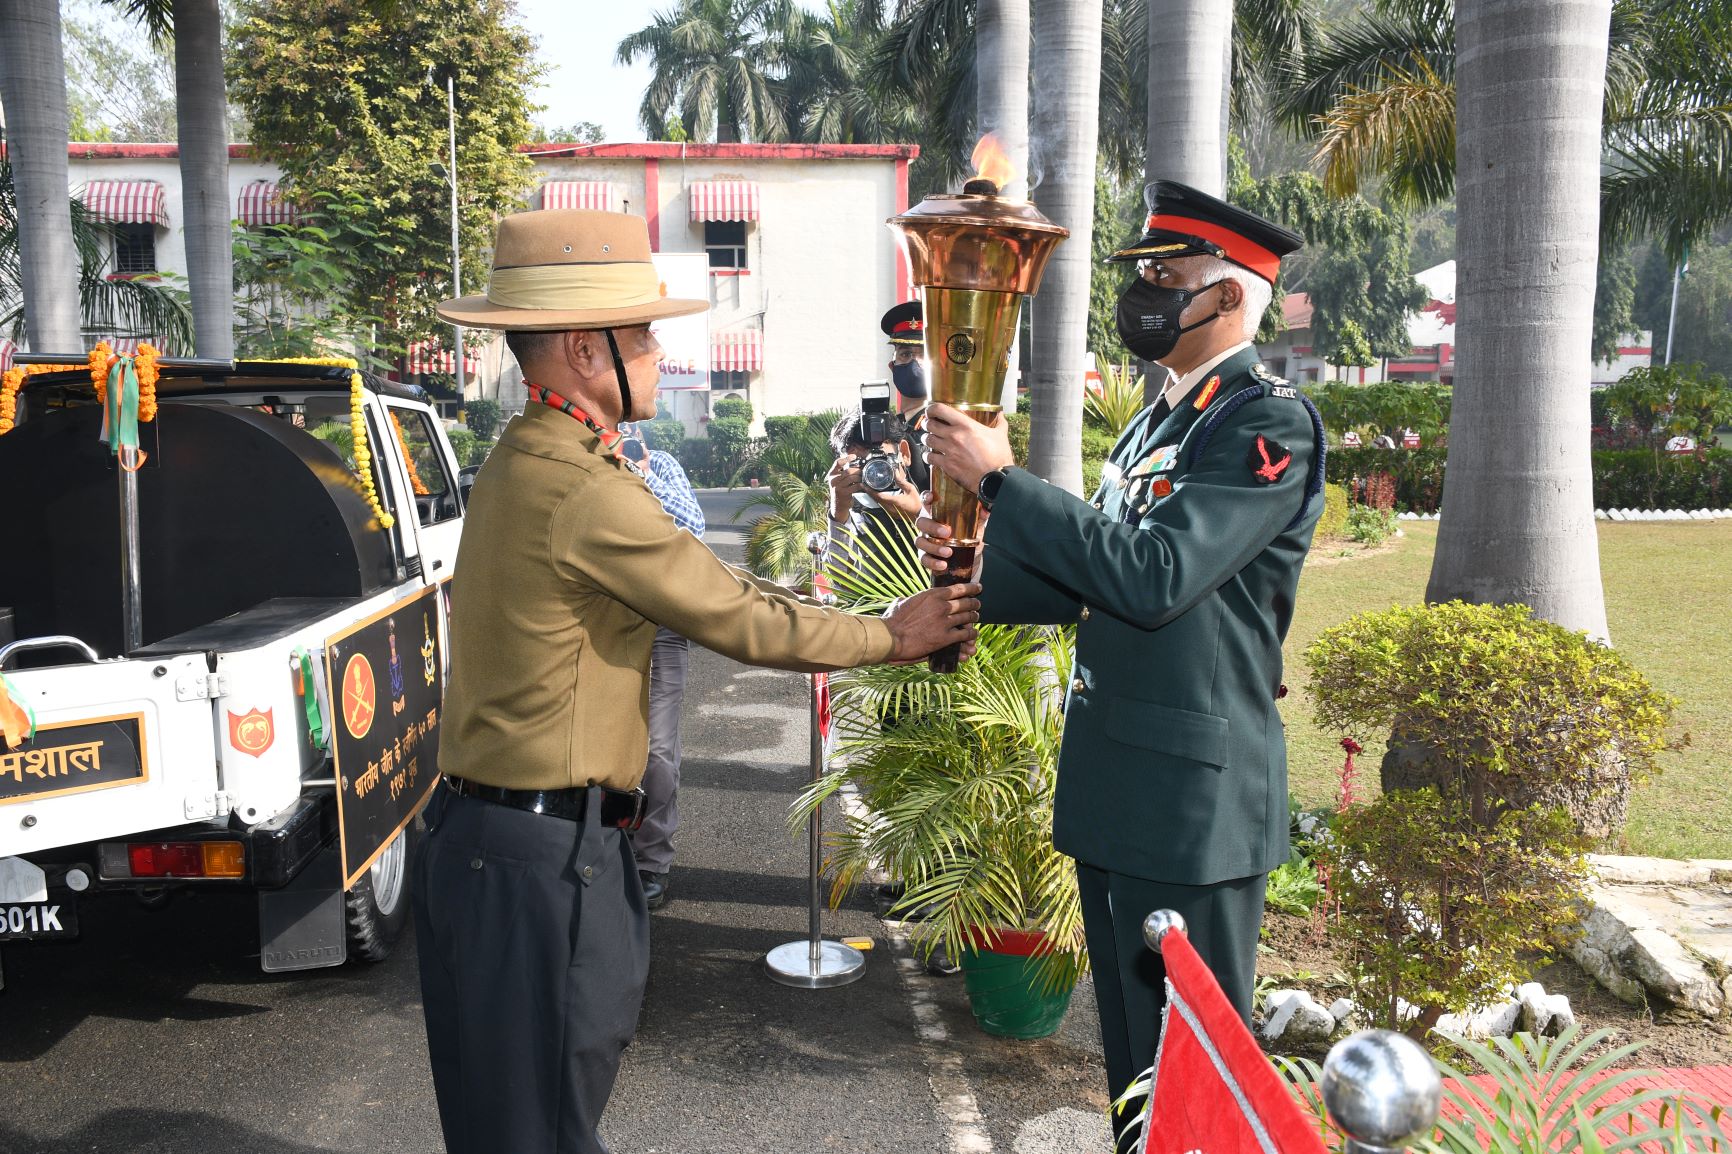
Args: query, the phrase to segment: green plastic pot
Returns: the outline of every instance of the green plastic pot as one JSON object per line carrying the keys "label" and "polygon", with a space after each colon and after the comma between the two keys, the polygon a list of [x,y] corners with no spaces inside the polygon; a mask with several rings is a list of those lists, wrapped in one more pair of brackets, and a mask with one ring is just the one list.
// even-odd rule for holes
{"label": "green plastic pot", "polygon": [[1042,980],[1043,962],[1037,955],[1045,938],[1040,932],[996,930],[976,935],[976,948],[964,952],[959,959],[972,1012],[981,1030],[992,1035],[1023,1040],[1050,1037],[1061,1025],[1074,991],[1074,984],[1048,990]]}

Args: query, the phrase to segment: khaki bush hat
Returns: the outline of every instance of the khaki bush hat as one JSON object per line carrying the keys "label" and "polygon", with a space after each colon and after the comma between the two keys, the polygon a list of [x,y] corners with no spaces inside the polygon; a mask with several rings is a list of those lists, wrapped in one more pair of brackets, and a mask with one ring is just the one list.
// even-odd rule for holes
{"label": "khaki bush hat", "polygon": [[706,311],[707,300],[670,298],[652,263],[646,220],[635,215],[587,210],[541,210],[512,214],[499,223],[494,253],[494,262],[486,294],[447,300],[436,306],[441,319],[459,326],[503,330],[557,331],[622,327]]}

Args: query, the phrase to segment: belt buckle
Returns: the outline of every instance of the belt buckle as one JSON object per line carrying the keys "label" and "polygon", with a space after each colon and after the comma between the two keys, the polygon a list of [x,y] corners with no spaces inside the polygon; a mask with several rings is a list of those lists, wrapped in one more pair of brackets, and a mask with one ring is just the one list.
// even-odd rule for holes
{"label": "belt buckle", "polygon": [[645,815],[645,811],[647,804],[647,794],[641,786],[629,791],[633,801],[633,809],[629,825],[624,828],[631,832],[635,832],[640,828]]}

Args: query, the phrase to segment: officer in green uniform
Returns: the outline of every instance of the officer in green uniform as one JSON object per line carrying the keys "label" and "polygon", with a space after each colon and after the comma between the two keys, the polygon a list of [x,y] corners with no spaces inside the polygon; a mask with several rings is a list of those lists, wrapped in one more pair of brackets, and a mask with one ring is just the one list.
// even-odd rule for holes
{"label": "officer in green uniform", "polygon": [[[1077,864],[1111,1094],[1116,1098],[1154,1060],[1165,1001],[1161,960],[1144,946],[1141,922],[1155,908],[1177,909],[1186,919],[1191,940],[1242,1014],[1249,1018],[1267,872],[1288,857],[1287,773],[1283,725],[1275,702],[1282,693],[1282,643],[1291,622],[1300,572],[1322,504],[1322,424],[1307,398],[1265,369],[1252,342],[1283,256],[1301,245],[1300,236],[1179,183],[1159,182],[1149,187],[1147,234],[1109,259],[1137,266],[1116,310],[1119,333],[1131,351],[1172,374],[1159,400],[1132,422],[1111,453],[1099,491],[1086,502],[1015,466],[1003,424],[981,425],[945,405],[930,409],[928,444],[932,466],[976,490],[990,511],[982,557],[982,621],[1005,623],[1077,623],[1077,656],[1068,695],[1053,827],[1054,844]],[[928,568],[941,568],[949,529],[923,518],[921,544]]]}

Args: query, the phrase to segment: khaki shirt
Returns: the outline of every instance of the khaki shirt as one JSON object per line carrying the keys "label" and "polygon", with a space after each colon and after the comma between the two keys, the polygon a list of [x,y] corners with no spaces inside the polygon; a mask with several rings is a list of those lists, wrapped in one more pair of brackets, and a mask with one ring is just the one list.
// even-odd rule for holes
{"label": "khaki shirt", "polygon": [[665,513],[642,479],[606,450],[585,424],[548,406],[534,405],[507,426],[477,478],[468,507],[452,591],[451,670],[444,709],[439,762],[443,772],[479,783],[513,788],[552,789],[598,784],[625,790],[637,786],[645,768],[650,658],[656,625],[663,625],[713,650],[747,663],[810,673],[884,661],[892,654],[893,638],[883,621],[832,610],[725,563]]}

